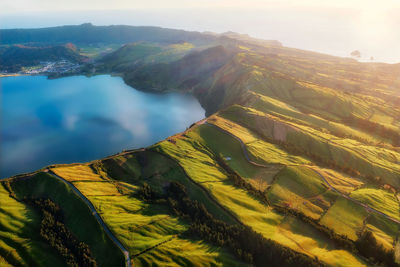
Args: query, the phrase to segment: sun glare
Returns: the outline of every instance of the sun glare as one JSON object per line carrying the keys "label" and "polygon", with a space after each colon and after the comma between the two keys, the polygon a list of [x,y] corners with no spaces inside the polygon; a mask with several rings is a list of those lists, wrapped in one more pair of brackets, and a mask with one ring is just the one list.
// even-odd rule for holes
{"label": "sun glare", "polygon": [[390,25],[386,19],[386,14],[389,10],[377,7],[366,7],[368,8],[363,8],[360,12],[359,18],[357,22],[358,28],[357,32],[360,38],[366,41],[371,42],[374,44],[378,44],[385,40],[385,39],[393,30]]}

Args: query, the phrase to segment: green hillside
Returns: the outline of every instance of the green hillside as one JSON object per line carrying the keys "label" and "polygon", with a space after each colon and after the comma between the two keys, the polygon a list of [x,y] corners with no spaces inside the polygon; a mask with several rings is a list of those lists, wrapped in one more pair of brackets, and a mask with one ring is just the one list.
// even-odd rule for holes
{"label": "green hillside", "polygon": [[[43,199],[49,199],[53,202],[61,207],[63,217],[65,226],[79,241],[88,245],[95,260],[98,266],[121,265],[124,261],[122,253],[108,237],[86,205],[72,190],[68,185],[63,182],[58,180],[47,174],[39,173],[39,174],[29,177],[2,182],[2,188],[9,190],[2,193],[2,201],[5,200],[14,207],[8,213],[5,209],[2,214],[14,217],[19,216],[20,223],[12,227],[6,227],[5,232],[9,234],[11,238],[15,238],[21,247],[21,250],[16,250],[15,257],[21,258],[20,262],[21,266],[30,266],[34,265],[51,266],[57,259],[57,264],[61,264],[66,261],[57,250],[55,245],[51,245],[51,241],[43,239],[43,221],[41,222],[40,215],[36,207],[28,200]],[[3,257],[8,261],[9,253],[13,251],[13,246],[8,247],[6,242],[2,248],[4,251]],[[37,242],[28,241],[29,245],[25,244],[24,238],[29,240],[32,236],[36,236]],[[6,210],[11,208],[7,205],[5,205]],[[3,223],[8,224],[7,220],[3,220]]]}
{"label": "green hillside", "polygon": [[99,63],[98,69],[101,69],[102,71],[123,72],[127,69],[131,69],[139,65],[150,64],[154,62],[165,63],[176,61],[197,47],[191,43],[185,42],[183,43],[169,44],[151,43],[137,42],[125,45],[114,52],[110,53],[99,59]]}
{"label": "green hillside", "polygon": [[11,72],[15,72],[20,70],[23,67],[38,65],[39,63],[47,61],[57,61],[66,60],[72,62],[82,62],[88,59],[84,56],[79,54],[76,47],[70,43],[65,45],[43,46],[32,46],[18,45],[6,46],[0,53],[0,70],[7,70]]}
{"label": "green hillside", "polygon": [[[48,199],[56,207],[55,218],[62,212],[60,221],[72,234],[61,243],[68,244],[76,240],[87,245],[86,258],[93,258],[99,266],[124,266],[124,257],[134,266],[247,266],[339,266],[400,266],[400,114],[400,66],[380,63],[361,63],[351,59],[341,58],[285,47],[275,42],[268,42],[233,33],[215,36],[179,32],[187,39],[171,38],[164,42],[148,37],[134,40],[92,63],[98,73],[119,73],[126,83],[140,90],[163,92],[176,91],[194,94],[206,110],[208,118],[194,124],[186,130],[144,149],[125,151],[113,156],[82,164],[52,165],[34,175],[16,176],[3,181],[0,190],[1,205],[0,210],[0,264],[28,266],[33,264],[47,266],[66,263],[62,253],[40,234],[41,214],[32,204],[32,200]],[[78,251],[74,255],[77,260],[82,253]],[[105,224],[98,223],[96,213]],[[108,228],[117,241],[109,237]]]}
{"label": "green hillside", "polygon": [[184,40],[192,42],[207,42],[217,38],[210,35],[204,35],[198,32],[190,32],[181,30],[169,29],[159,27],[143,26],[112,25],[110,26],[96,26],[89,23],[85,23],[80,25],[70,25],[55,27],[32,29],[1,29],[0,34],[2,37],[2,44],[40,43],[48,44],[50,43],[57,44],[71,42],[80,45],[97,44],[101,43],[106,44],[123,44],[141,41],[154,42],[175,43]]}

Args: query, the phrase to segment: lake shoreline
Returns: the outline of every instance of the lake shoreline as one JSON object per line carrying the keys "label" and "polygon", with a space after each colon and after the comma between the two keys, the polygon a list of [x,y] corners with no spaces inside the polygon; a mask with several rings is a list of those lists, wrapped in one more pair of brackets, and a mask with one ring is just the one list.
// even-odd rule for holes
{"label": "lake shoreline", "polygon": [[14,77],[23,76],[44,76],[50,80],[54,80],[71,77],[78,76],[83,76],[89,78],[104,75],[108,75],[111,77],[119,77],[123,80],[126,85],[135,90],[147,93],[154,94],[161,94],[176,93],[184,95],[191,95],[197,99],[201,105],[203,109],[207,110],[206,109],[196,95],[191,92],[184,92],[181,90],[167,89],[169,90],[157,90],[156,88],[152,89],[147,88],[145,89],[141,87],[135,87],[131,84],[127,83],[122,73],[95,73],[91,74],[80,72],[82,73],[74,73],[59,75],[50,75],[46,73],[38,73],[32,74],[26,73],[20,74],[22,73],[13,73],[2,75],[0,73],[0,78]]}
{"label": "lake shoreline", "polygon": [[16,73],[13,73],[9,74],[0,74],[0,78],[6,77],[10,77],[25,76],[34,76],[31,74],[22,74]]}

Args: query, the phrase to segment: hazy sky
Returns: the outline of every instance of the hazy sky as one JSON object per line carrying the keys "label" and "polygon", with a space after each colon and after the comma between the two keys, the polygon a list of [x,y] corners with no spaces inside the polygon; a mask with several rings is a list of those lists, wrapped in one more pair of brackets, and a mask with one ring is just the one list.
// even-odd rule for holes
{"label": "hazy sky", "polygon": [[373,56],[377,61],[400,62],[400,0],[244,0],[149,0],[143,1],[127,0],[0,0],[0,28],[13,28],[40,27],[91,22],[97,25],[119,24],[142,25],[151,25],[189,30],[222,32],[230,30],[266,39],[275,39],[281,41],[284,45],[342,56],[348,56],[350,52],[356,49],[360,50],[365,60]]}
{"label": "hazy sky", "polygon": [[74,0],[62,1],[48,0],[2,0],[0,4],[1,13],[12,12],[47,10],[78,10],[101,9],[126,9],[149,8],[180,8],[211,7],[232,7],[253,8],[277,6],[287,6],[330,7],[354,8],[361,9],[366,9],[370,8],[373,10],[377,8],[382,9],[387,5],[387,8],[400,7],[400,2],[397,0],[311,0],[196,0],[145,0],[112,0]]}

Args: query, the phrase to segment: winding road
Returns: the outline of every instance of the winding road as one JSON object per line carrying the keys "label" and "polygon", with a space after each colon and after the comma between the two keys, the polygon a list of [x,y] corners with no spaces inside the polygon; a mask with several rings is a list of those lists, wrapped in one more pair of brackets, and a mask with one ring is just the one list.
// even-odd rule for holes
{"label": "winding road", "polygon": [[104,222],[100,215],[97,212],[95,208],[91,202],[71,183],[63,178],[59,176],[49,169],[46,169],[45,172],[57,179],[63,182],[72,188],[75,194],[79,196],[86,204],[89,208],[91,210],[92,214],[103,228],[106,233],[113,242],[117,245],[124,255],[126,264],[127,267],[131,267],[131,262],[129,252],[115,236]]}
{"label": "winding road", "polygon": [[331,185],[322,174],[313,168],[309,166],[304,166],[312,170],[319,175],[322,179],[331,189],[339,194],[343,197],[363,207],[368,211],[377,213],[398,224],[400,224],[400,220],[398,220],[388,215],[373,208],[368,205],[357,200],[341,192]]}
{"label": "winding road", "polygon": [[[388,215],[373,208],[368,205],[357,200],[343,193],[331,185],[328,180],[324,177],[324,175],[312,167],[307,165],[299,165],[307,168],[313,171],[319,175],[324,182],[330,189],[339,194],[343,197],[361,206],[367,210],[367,211],[376,213],[387,218],[388,219],[398,224],[400,224],[400,220],[399,220]],[[240,143],[245,159],[251,164],[255,166],[266,168],[270,166],[257,163],[251,160],[245,144],[241,139],[230,132],[216,125],[211,123],[205,122],[205,124],[214,126],[215,127],[219,130],[226,134],[227,134],[236,139]]]}

